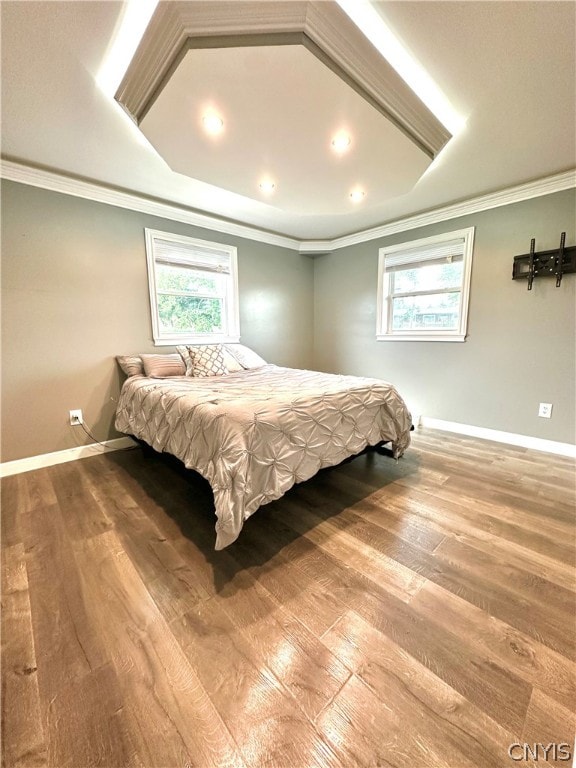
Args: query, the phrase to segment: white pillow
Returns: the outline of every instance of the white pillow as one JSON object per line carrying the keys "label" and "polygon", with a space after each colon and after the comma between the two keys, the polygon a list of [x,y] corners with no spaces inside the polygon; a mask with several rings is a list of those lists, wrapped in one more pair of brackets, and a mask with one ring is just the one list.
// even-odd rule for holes
{"label": "white pillow", "polygon": [[260,367],[265,365],[268,363],[255,352],[247,346],[240,344],[226,344],[225,347],[234,357],[244,369],[251,369]]}

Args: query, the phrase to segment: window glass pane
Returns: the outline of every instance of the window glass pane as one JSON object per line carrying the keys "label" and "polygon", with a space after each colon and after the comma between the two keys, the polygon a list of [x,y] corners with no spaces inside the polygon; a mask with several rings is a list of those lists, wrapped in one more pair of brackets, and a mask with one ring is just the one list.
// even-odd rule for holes
{"label": "window glass pane", "polygon": [[460,292],[393,298],[392,329],[396,331],[405,330],[428,329],[436,329],[449,330],[458,328],[460,300],[461,296]]}
{"label": "window glass pane", "polygon": [[204,298],[158,294],[157,298],[160,327],[162,332],[171,333],[223,333],[223,300],[218,298]]}
{"label": "window glass pane", "polygon": [[156,278],[157,290],[162,291],[172,290],[177,291],[183,291],[217,296],[223,295],[225,275],[213,274],[186,267],[177,267],[169,265],[156,263]]}
{"label": "window glass pane", "polygon": [[433,264],[403,269],[396,269],[393,273],[393,292],[398,293],[428,290],[435,290],[449,288],[460,288],[462,280],[463,261],[459,260],[451,263]]}

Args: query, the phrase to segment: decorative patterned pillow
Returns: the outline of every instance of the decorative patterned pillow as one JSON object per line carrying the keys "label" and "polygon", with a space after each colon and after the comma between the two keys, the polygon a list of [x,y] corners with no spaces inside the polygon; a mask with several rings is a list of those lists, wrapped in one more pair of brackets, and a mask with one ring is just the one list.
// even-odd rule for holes
{"label": "decorative patterned pillow", "polygon": [[[193,376],[193,369],[192,356],[195,351],[207,345],[182,345],[176,347],[183,359],[186,365],[186,376]],[[224,345],[220,345],[222,348],[222,352],[224,365],[227,369],[227,373],[233,373],[245,370],[244,368],[228,350]]]}
{"label": "decorative patterned pillow", "polygon": [[228,373],[228,369],[224,362],[223,348],[220,343],[215,345],[203,345],[188,347],[189,355],[191,362],[191,375],[195,377],[203,377],[224,375]]}
{"label": "decorative patterned pillow", "polygon": [[226,348],[240,364],[245,369],[251,369],[260,367],[267,364],[267,362],[255,352],[247,346],[240,344],[227,344]]}
{"label": "decorative patterned pillow", "polygon": [[144,372],[142,360],[140,356],[117,356],[116,359],[122,371],[129,377],[137,375],[142,375]]}
{"label": "decorative patterned pillow", "polygon": [[176,353],[172,354],[145,354],[141,355],[145,376],[160,378],[165,377],[186,375],[186,368],[184,362],[179,354]]}

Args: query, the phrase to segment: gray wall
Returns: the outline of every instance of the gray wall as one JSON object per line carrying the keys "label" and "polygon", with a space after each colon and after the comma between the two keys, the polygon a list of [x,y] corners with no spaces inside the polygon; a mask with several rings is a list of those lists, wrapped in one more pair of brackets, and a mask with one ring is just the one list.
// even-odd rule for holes
{"label": "gray wall", "polygon": [[295,367],[312,366],[313,285],[313,261],[293,251],[15,183],[2,183],[2,462],[60,450],[91,442],[78,427],[68,426],[68,410],[80,407],[97,440],[118,437],[113,427],[115,403],[122,379],[113,357],[118,354],[173,351],[166,347],[154,347],[152,340],[143,227],[160,229],[238,246],[241,340],[272,362]]}
{"label": "gray wall", "polygon": [[[525,281],[511,281],[513,256],[529,251],[530,237],[535,237],[538,251],[557,247],[561,231],[567,231],[567,245],[575,244],[575,190],[568,191],[460,218],[340,250],[315,259],[314,284],[314,364],[322,370],[380,377],[395,383],[415,414],[569,443],[575,443],[575,275],[567,275],[558,290],[553,279],[538,279],[529,293]],[[463,343],[375,341],[378,248],[386,244],[400,243],[469,226],[476,226],[467,341]],[[539,402],[553,402],[553,415],[550,421],[537,416]]]}
{"label": "gray wall", "polygon": [[[559,290],[552,280],[538,280],[529,294],[525,282],[511,280],[512,257],[527,250],[531,236],[536,237],[538,249],[556,248],[561,230],[567,230],[567,244],[575,243],[575,190],[504,207],[341,250],[312,260],[289,250],[10,182],[2,184],[2,462],[60,450],[91,442],[80,429],[68,427],[68,410],[80,407],[99,441],[118,436],[113,428],[114,410],[121,382],[114,355],[169,350],[152,344],[143,229],[148,226],[238,246],[242,341],[277,364],[380,377],[395,382],[415,414],[565,442],[575,442],[575,277],[568,274]],[[375,338],[378,247],[474,225],[476,232],[467,342],[377,342]],[[552,420],[540,419],[535,415],[540,401],[554,403]]]}

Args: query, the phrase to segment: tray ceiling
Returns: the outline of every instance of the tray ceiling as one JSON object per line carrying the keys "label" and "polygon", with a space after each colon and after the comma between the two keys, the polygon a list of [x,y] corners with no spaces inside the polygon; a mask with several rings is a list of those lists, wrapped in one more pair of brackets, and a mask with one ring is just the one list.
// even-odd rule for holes
{"label": "tray ceiling", "polygon": [[[375,205],[408,192],[430,164],[431,158],[412,140],[300,44],[281,46],[238,47],[189,50],[140,123],[140,129],[173,170],[234,192],[296,213],[305,214],[312,210],[324,214],[347,213],[356,205]],[[205,130],[202,117],[207,115],[222,116],[222,130],[214,136]],[[341,153],[332,146],[332,139],[339,135],[348,136],[350,143]],[[263,180],[275,184],[271,190],[259,188]],[[357,202],[352,196],[356,191],[361,196]],[[288,80],[289,88],[278,87]]]}
{"label": "tray ceiling", "polygon": [[[322,173],[318,164],[327,144],[320,123],[308,117],[308,103],[323,102],[322,80],[307,81],[306,99],[288,75],[297,65],[277,64],[276,88],[311,139],[314,134],[316,145],[307,156],[295,127],[282,145],[282,153],[291,158],[271,197],[265,198],[253,191],[233,191],[225,175],[234,175],[245,183],[250,174],[237,170],[233,152],[229,163],[217,163],[224,176],[199,178],[196,170],[227,145],[195,137],[195,166],[173,171],[171,158],[163,159],[113,99],[114,90],[126,69],[125,62],[110,90],[102,88],[100,76],[131,6],[138,10],[149,1],[126,2],[104,0],[60,2],[37,0],[33,3],[5,0],[0,5],[2,21],[2,157],[30,167],[50,170],[119,191],[123,190],[189,210],[213,215],[261,229],[307,240],[339,237],[565,171],[575,167],[576,5],[570,2],[409,2],[347,2],[355,8],[361,5],[372,10],[374,41],[379,37],[378,19],[385,23],[442,92],[464,125],[406,192],[399,181],[396,193],[377,202],[372,187],[358,206],[333,201],[335,213],[321,207],[339,184],[348,188],[349,178],[340,179],[343,170],[362,167],[362,147],[375,156],[381,145],[370,126],[370,110],[382,113],[368,98],[358,109],[359,143],[355,134],[349,150]],[[152,92],[142,92],[145,104],[161,107],[170,90],[156,92],[160,81],[177,86],[179,69],[157,72],[163,46],[182,52],[178,64],[187,67],[187,55],[197,52],[180,37],[182,24],[176,20],[152,60]],[[342,76],[303,44],[298,66],[327,69],[336,95]],[[265,144],[270,133],[253,97],[250,115],[254,145]],[[227,86],[239,105],[225,117],[223,139],[238,130],[243,101],[232,86]],[[387,46],[373,47],[370,69],[389,69],[385,56]],[[289,185],[300,184],[294,196],[309,194],[306,211],[284,198]],[[236,1],[220,0],[214,3],[190,2],[187,6],[239,7]],[[147,118],[152,142],[152,109],[136,114],[144,129]],[[363,101],[357,87],[344,80],[344,92]],[[350,38],[346,27],[345,40],[365,39],[357,27]],[[305,17],[315,5],[296,1],[285,6],[306,6]],[[257,68],[265,70],[275,64],[262,58]],[[234,56],[229,46],[219,45],[222,54]],[[259,173],[252,154],[249,173]],[[198,114],[187,115],[188,124],[193,127]],[[258,78],[252,78],[253,93],[258,93]],[[201,85],[206,87],[210,72],[205,72]],[[312,180],[317,186],[313,194],[307,191]],[[359,86],[366,91],[367,74]],[[274,157],[269,167],[277,174]],[[226,66],[236,69],[236,59]],[[268,0],[256,4],[265,9]],[[212,29],[210,45],[216,41]]]}
{"label": "tray ceiling", "polygon": [[[335,2],[300,0],[238,0],[218,3],[199,0],[195,2],[160,2],[116,95],[171,170],[295,213],[342,214],[359,205],[373,206],[404,194],[412,188],[451,136]],[[344,137],[346,146],[338,151],[335,137]],[[209,120],[215,131],[205,130]]]}

